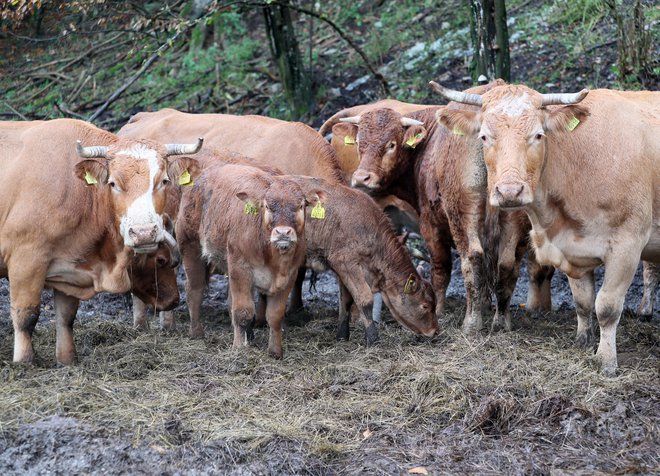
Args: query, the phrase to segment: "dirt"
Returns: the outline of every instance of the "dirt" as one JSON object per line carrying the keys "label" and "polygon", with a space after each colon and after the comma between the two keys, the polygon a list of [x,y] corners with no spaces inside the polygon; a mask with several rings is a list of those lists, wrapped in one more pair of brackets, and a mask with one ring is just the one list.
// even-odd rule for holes
{"label": "dirt", "polygon": [[[176,310],[178,329],[172,335],[153,329],[145,333],[132,329],[129,302],[125,296],[99,296],[82,304],[75,330],[79,364],[65,369],[55,366],[53,312],[49,292],[45,293],[42,317],[35,333],[36,365],[11,364],[12,334],[8,318],[0,326],[0,473],[5,474],[400,474],[418,466],[433,473],[536,474],[650,473],[660,469],[658,454],[660,334],[657,312],[652,322],[641,322],[632,315],[640,297],[640,275],[631,288],[619,332],[620,372],[613,380],[601,376],[589,354],[572,346],[575,324],[566,278],[556,274],[553,285],[553,313],[543,318],[528,317],[517,304],[524,302],[526,284],[521,278],[514,300],[515,331],[465,339],[459,330],[465,303],[456,262],[444,331],[433,339],[420,338],[400,328],[388,314],[381,328],[381,342],[373,348],[364,348],[362,328],[356,328],[349,342],[334,342],[337,289],[332,274],[323,274],[311,294],[305,284],[307,312],[290,318],[284,335],[285,359],[279,362],[266,357],[267,332],[261,329],[252,348],[231,350],[231,330],[227,314],[225,277],[214,277],[202,307],[208,330],[205,341],[188,340],[185,302]],[[2,311],[8,316],[7,286],[2,282]]]}

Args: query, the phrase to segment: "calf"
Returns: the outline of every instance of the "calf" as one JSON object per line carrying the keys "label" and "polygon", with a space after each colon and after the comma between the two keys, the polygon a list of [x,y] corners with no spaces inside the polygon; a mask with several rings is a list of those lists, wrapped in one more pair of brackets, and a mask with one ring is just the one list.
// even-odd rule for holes
{"label": "calf", "polygon": [[88,299],[99,292],[126,292],[131,288],[130,267],[134,253],[152,253],[164,242],[175,243],[163,227],[162,215],[164,198],[172,178],[177,178],[185,169],[192,177],[197,173],[195,161],[189,157],[167,158],[174,155],[196,153],[202,143],[185,145],[177,144],[162,145],[152,141],[124,140],[82,121],[63,119],[50,121],[0,123],[0,171],[5,181],[0,202],[0,276],[9,277],[12,322],[14,327],[14,361],[28,362],[33,360],[32,333],[38,319],[42,288],[54,288],[57,319],[57,361],[69,365],[75,358],[72,329],[79,299]]}
{"label": "calf", "polygon": [[[495,207],[524,210],[531,223],[530,237],[540,262],[559,268],[568,275],[577,310],[578,322],[578,341],[584,344],[590,342],[591,315],[594,305],[600,328],[600,340],[596,354],[606,375],[614,374],[617,367],[616,332],[623,306],[626,291],[631,283],[640,259],[658,263],[660,256],[660,92],[626,92],[606,90],[583,91],[573,94],[542,94],[523,85],[500,85],[481,95],[448,90],[436,84],[435,89],[445,96],[478,107],[472,111],[444,111],[439,118],[450,130],[458,126],[464,134],[483,143],[485,163],[488,169],[488,200]],[[603,284],[596,295],[594,285],[594,267],[605,265]]]}
{"label": "calf", "polygon": [[[206,167],[191,189],[184,191],[179,215],[175,226],[187,278],[186,289],[191,322],[191,337],[202,337],[204,332],[200,317],[201,300],[210,270],[227,273],[229,277],[232,321],[234,330],[234,347],[246,345],[251,333],[255,310],[252,294],[253,288],[267,296],[265,315],[270,328],[268,351],[274,357],[281,358],[283,354],[281,336],[286,300],[294,284],[297,271],[305,259],[305,240],[304,231],[306,198],[298,185],[289,178],[272,176],[257,168],[240,165],[215,164]],[[319,192],[310,194],[308,201],[314,204],[323,195]]]}

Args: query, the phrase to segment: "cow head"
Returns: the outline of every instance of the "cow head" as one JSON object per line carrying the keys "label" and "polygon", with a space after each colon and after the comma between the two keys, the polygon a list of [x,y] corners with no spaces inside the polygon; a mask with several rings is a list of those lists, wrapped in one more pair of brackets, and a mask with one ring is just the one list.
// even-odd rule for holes
{"label": "cow head", "polygon": [[321,199],[322,192],[312,194],[306,198],[299,185],[292,180],[281,177],[272,177],[271,183],[265,190],[257,191],[252,189],[241,191],[236,194],[237,198],[244,202],[244,213],[260,215],[271,246],[282,255],[294,251],[299,241],[304,239],[303,233],[305,221],[305,205],[315,203]]}
{"label": "cow head", "polygon": [[176,271],[173,267],[173,259],[167,247],[160,245],[154,253],[134,255],[129,270],[132,286],[131,291],[144,302],[158,311],[165,311],[173,309],[179,303],[179,295],[176,277]]}
{"label": "cow head", "polygon": [[385,108],[366,112],[359,116],[339,119],[347,125],[336,125],[333,129],[333,135],[336,127],[345,129],[340,131],[350,137],[354,137],[360,162],[352,177],[351,185],[371,193],[377,193],[388,187],[409,166],[410,158],[410,152],[425,139],[427,132],[422,122],[406,117],[391,109]]}
{"label": "cow head", "polygon": [[[482,95],[453,91],[431,82],[436,91],[451,100],[482,107],[480,111],[467,111],[448,108],[437,112],[438,121],[450,129],[468,135],[479,137],[483,145],[484,157],[487,169],[489,201],[492,206],[512,209],[526,206],[532,203],[545,164],[547,147],[547,135],[569,130],[589,115],[587,108],[577,104],[588,95],[587,88],[575,94],[542,94],[522,85],[504,85],[496,87]],[[563,107],[548,109],[552,105],[564,105]]]}
{"label": "cow head", "polygon": [[[382,292],[383,298],[395,318],[404,326],[416,333],[431,337],[437,332],[438,328],[434,310],[435,304],[434,292],[429,284],[421,278],[411,265],[407,279],[401,282],[389,284]],[[410,264],[410,260],[406,258]]]}
{"label": "cow head", "polygon": [[201,148],[203,140],[200,138],[196,144],[168,144],[164,146],[152,141],[139,141],[121,140],[109,146],[93,146],[83,147],[79,141],[77,145],[78,154],[85,159],[78,162],[75,167],[75,174],[89,186],[103,187],[112,204],[115,215],[116,225],[122,237],[125,246],[132,248],[136,253],[147,253],[155,251],[163,240],[172,246],[174,240],[164,227],[162,215],[166,205],[167,192],[170,187],[189,184],[199,174],[199,167],[196,160],[183,155],[196,153]]}

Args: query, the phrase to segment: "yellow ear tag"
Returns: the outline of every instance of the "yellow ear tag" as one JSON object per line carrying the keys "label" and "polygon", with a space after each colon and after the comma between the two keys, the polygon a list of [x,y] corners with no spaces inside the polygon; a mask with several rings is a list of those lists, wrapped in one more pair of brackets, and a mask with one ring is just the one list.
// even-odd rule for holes
{"label": "yellow ear tag", "polygon": [[347,145],[355,145],[356,143],[356,141],[354,137],[349,136],[345,136],[344,139],[344,144]]}
{"label": "yellow ear tag", "polygon": [[88,171],[86,169],[85,173],[84,178],[87,184],[89,185],[93,185],[98,183],[97,179]]}
{"label": "yellow ear tag", "polygon": [[257,215],[259,211],[257,207],[250,201],[246,201],[244,208],[244,213],[248,215]]}
{"label": "yellow ear tag", "polygon": [[406,282],[404,286],[404,294],[413,294],[415,291],[415,279],[413,275],[411,274]]}
{"label": "yellow ear tag", "polygon": [[316,205],[313,208],[311,212],[311,217],[315,219],[323,220],[325,217],[325,210],[320,201],[317,201]]}
{"label": "yellow ear tag", "polygon": [[193,184],[193,180],[192,182],[191,176],[188,170],[187,169],[180,175],[179,180],[179,184],[183,186],[192,186]]}
{"label": "yellow ear tag", "polygon": [[415,148],[418,143],[422,138],[422,133],[418,133],[417,135],[411,137],[406,141],[406,145],[410,146],[411,148]]}
{"label": "yellow ear tag", "polygon": [[456,125],[455,125],[452,130],[453,134],[461,136],[463,136],[466,134]]}
{"label": "yellow ear tag", "polygon": [[579,125],[580,121],[577,117],[574,116],[568,121],[567,126],[567,130],[572,132],[575,128]]}

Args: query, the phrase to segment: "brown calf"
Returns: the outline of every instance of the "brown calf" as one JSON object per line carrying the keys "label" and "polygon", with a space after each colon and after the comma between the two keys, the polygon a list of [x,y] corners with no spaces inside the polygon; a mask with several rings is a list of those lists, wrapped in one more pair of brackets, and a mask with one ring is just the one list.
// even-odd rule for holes
{"label": "brown calf", "polygon": [[[225,272],[229,275],[231,309],[235,347],[247,344],[255,314],[252,292],[253,288],[267,296],[266,318],[270,328],[268,352],[277,359],[283,357],[281,334],[286,300],[294,284],[298,268],[303,264],[305,255],[304,227],[306,198],[297,183],[285,177],[274,177],[257,168],[240,165],[215,164],[206,167],[193,186],[183,194],[176,230],[187,278],[186,289],[191,322],[191,337],[202,337],[204,332],[200,317],[201,300],[210,270]],[[314,203],[321,198],[322,192],[311,194],[309,201]]]}

